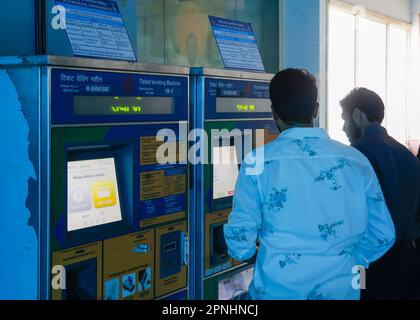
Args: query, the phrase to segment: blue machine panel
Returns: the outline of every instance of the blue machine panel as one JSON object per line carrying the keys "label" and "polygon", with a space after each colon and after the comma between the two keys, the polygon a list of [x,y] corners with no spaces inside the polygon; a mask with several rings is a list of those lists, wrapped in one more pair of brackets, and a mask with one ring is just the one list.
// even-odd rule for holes
{"label": "blue machine panel", "polygon": [[[80,245],[138,231],[147,228],[173,221],[187,218],[188,202],[188,165],[184,163],[157,164],[153,158],[157,144],[154,143],[159,130],[172,130],[177,137],[177,143],[184,142],[185,137],[179,135],[179,127],[175,124],[168,124],[148,125],[94,127],[58,128],[53,129],[53,183],[53,215],[52,230],[56,249],[70,248]],[[121,220],[113,223],[87,225],[76,230],[69,230],[68,220],[69,214],[75,214],[69,212],[68,188],[69,184],[68,163],[72,161],[80,161],[113,158],[115,162],[116,178],[116,188],[118,187],[121,210]],[[85,175],[92,176],[95,172],[87,171]],[[88,209],[85,214],[89,216]]]}
{"label": "blue machine panel", "polygon": [[221,79],[207,78],[205,82],[205,103],[206,107],[205,114],[205,119],[235,119],[258,118],[272,118],[270,95],[269,92],[269,83],[264,82]]}
{"label": "blue machine panel", "polygon": [[[235,72],[197,68],[193,71],[191,97],[193,128],[204,129],[209,143],[201,147],[210,155],[215,153],[214,147],[227,145],[235,148],[236,154],[239,161],[252,149],[258,148],[278,137],[278,130],[272,114],[270,95],[270,80],[273,75],[245,74]],[[195,232],[194,236],[197,240],[192,249],[195,254],[194,262],[197,271],[194,275],[196,283],[195,288],[196,296],[200,299],[218,299],[218,284],[221,277],[231,276],[238,272],[242,263],[229,257],[224,239],[223,228],[228,219],[232,206],[232,197],[228,189],[215,193],[215,167],[211,162],[197,165],[193,170],[193,184],[194,194],[193,199]],[[226,185],[232,186],[232,174],[218,179],[226,179]],[[220,199],[220,194],[227,194]]]}
{"label": "blue machine panel", "polygon": [[51,76],[52,94],[51,99],[53,124],[107,123],[142,122],[157,121],[161,122],[172,121],[188,121],[188,78],[180,76],[140,75],[139,74],[63,69],[52,69]]}

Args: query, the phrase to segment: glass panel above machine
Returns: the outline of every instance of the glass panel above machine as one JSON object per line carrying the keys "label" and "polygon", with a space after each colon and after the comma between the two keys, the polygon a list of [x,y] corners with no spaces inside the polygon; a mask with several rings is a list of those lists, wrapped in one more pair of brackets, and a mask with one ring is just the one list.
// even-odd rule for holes
{"label": "glass panel above machine", "polygon": [[[124,22],[131,44],[134,49],[138,62],[158,64],[186,66],[198,66],[218,68],[224,68],[208,19],[209,15],[251,23],[262,57],[267,72],[275,72],[279,69],[280,35],[280,0],[217,0],[213,1],[201,0],[117,0],[118,7]],[[46,55],[73,56],[73,51],[65,30],[54,26],[53,19],[59,14],[53,9],[57,4],[56,0],[47,0],[46,17]]]}

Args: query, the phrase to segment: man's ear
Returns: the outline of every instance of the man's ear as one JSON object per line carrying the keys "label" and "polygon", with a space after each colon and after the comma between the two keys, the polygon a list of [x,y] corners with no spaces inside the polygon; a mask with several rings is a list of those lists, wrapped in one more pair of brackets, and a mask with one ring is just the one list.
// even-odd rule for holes
{"label": "man's ear", "polygon": [[361,113],[363,113],[359,110],[361,109],[355,108],[357,109],[354,109],[352,116],[352,120],[359,126],[361,126]]}
{"label": "man's ear", "polygon": [[356,108],[353,113],[353,115],[352,117],[354,121],[359,127],[363,127],[364,126],[369,122],[364,112],[362,111],[358,108]]}
{"label": "man's ear", "polygon": [[279,118],[276,112],[273,107],[272,105],[271,108],[274,120],[276,120],[276,122]]}

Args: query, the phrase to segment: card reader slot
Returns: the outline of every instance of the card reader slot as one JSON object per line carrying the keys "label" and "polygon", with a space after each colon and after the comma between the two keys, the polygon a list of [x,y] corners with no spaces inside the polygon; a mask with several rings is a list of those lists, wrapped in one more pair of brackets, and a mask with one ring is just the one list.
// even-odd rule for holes
{"label": "card reader slot", "polygon": [[165,253],[169,253],[173,252],[177,250],[177,243],[178,242],[174,241],[173,242],[165,244],[163,247],[163,249]]}
{"label": "card reader slot", "polygon": [[181,272],[181,231],[172,231],[161,236],[160,253],[160,277],[161,279],[169,277]]}

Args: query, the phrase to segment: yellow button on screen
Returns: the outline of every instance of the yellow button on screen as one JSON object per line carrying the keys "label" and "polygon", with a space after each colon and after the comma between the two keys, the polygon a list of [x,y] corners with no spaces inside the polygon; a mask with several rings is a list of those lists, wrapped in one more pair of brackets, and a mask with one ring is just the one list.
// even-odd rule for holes
{"label": "yellow button on screen", "polygon": [[111,181],[100,181],[102,182],[97,182],[92,184],[92,191],[94,200],[94,204],[95,208],[101,208],[113,206],[116,204],[116,195],[114,183]]}

